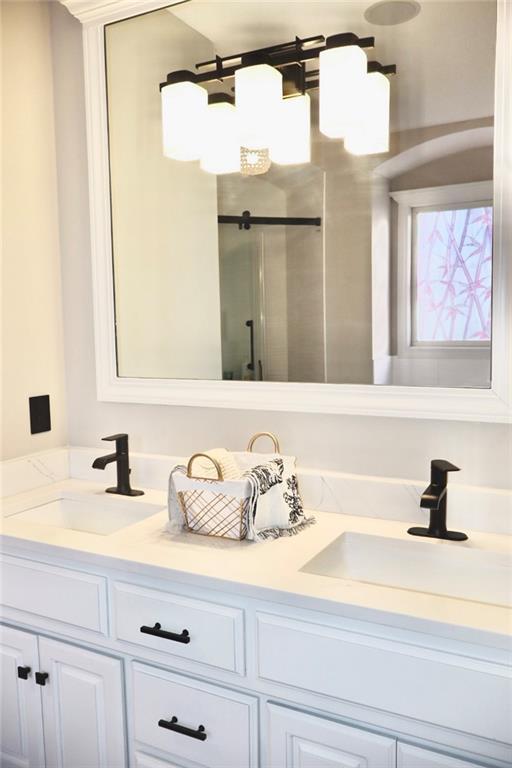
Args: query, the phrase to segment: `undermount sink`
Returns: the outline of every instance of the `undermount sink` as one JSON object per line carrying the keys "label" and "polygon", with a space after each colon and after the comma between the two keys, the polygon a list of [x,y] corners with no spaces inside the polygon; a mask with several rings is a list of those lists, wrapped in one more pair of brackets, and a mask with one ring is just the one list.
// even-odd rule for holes
{"label": "undermount sink", "polygon": [[119,497],[106,497],[93,495],[80,497],[64,496],[51,500],[9,515],[9,520],[34,523],[53,527],[102,535],[108,535],[134,524],[161,511],[161,505],[152,503],[123,499]]}
{"label": "undermount sink", "polygon": [[405,540],[349,532],[343,534],[302,567],[303,572],[346,580],[362,582],[503,606],[512,607],[512,558],[509,554],[475,549],[450,542]]}

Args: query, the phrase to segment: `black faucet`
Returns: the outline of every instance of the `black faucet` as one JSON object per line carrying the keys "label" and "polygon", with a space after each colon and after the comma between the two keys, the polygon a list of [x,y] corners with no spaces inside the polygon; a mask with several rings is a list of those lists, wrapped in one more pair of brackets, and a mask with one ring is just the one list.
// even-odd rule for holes
{"label": "black faucet", "polygon": [[91,467],[104,470],[107,465],[112,462],[116,462],[117,468],[117,486],[107,488],[105,492],[110,493],[131,496],[137,496],[144,495],[144,491],[132,489],[130,485],[129,451],[128,450],[128,433],[121,433],[102,438],[104,441],[116,441],[116,452],[96,458]]}
{"label": "black faucet", "polygon": [[468,537],[464,532],[448,531],[446,526],[447,506],[447,473],[453,471],[459,471],[458,467],[445,460],[436,459],[431,461],[431,483],[421,496],[420,507],[430,509],[430,520],[428,528],[420,527],[411,527],[407,532],[412,535],[457,541],[467,541]]}

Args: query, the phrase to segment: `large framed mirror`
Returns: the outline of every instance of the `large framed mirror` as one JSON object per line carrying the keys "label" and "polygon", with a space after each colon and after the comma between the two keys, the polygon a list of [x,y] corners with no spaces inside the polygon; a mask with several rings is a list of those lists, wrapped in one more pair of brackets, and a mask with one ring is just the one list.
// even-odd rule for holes
{"label": "large framed mirror", "polygon": [[[261,3],[192,0],[172,5],[153,1],[104,3],[66,0],[65,4],[84,22],[92,219],[98,394],[100,399],[213,406],[507,420],[510,416],[510,219],[504,213],[510,198],[510,98],[504,84],[510,64],[510,10],[502,0],[425,0],[419,3],[323,2],[276,2],[261,23]],[[307,131],[297,112],[258,173],[248,167],[238,135],[235,163],[219,174],[219,153],[228,146],[229,123],[224,122],[221,142],[207,110],[200,121],[202,154],[186,161],[166,149],[164,90],[177,73],[192,72],[195,80],[184,84],[205,92],[205,104],[226,106],[235,93],[236,69],[262,63],[240,55],[271,50],[270,64],[282,75],[284,101],[308,99]],[[357,141],[325,135],[326,78],[320,53],[344,33],[352,33],[365,49],[365,71],[389,81],[389,132],[385,143],[361,152],[364,123],[358,122]],[[290,71],[289,48],[295,40],[302,80]],[[309,134],[307,157],[292,157],[305,130]],[[276,108],[267,121],[275,133],[283,118]],[[353,112],[363,113],[368,106],[360,95]]]}

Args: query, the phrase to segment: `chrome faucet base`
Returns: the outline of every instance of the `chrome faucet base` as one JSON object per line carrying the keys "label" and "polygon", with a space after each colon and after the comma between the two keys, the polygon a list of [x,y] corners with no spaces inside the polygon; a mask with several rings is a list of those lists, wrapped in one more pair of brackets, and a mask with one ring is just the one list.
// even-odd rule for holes
{"label": "chrome faucet base", "polygon": [[464,541],[468,539],[468,536],[462,532],[452,531],[436,532],[432,531],[428,528],[422,527],[412,527],[407,530],[408,534],[416,536],[456,541]]}
{"label": "chrome faucet base", "polygon": [[104,490],[107,493],[115,494],[127,496],[139,496],[144,495],[144,491],[140,490],[132,489],[131,488],[127,490],[121,489],[117,487],[110,487]]}

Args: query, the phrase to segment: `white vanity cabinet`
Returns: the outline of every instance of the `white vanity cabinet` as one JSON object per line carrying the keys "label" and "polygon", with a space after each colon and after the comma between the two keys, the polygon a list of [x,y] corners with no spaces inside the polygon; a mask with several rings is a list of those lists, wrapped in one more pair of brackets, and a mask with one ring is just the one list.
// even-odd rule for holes
{"label": "white vanity cabinet", "polygon": [[205,665],[243,675],[245,670],[243,611],[220,604],[183,596],[169,591],[146,589],[131,584],[116,582],[111,587],[112,615],[113,619],[112,634],[136,652],[154,652],[156,657],[168,663],[180,665],[180,661],[189,664],[192,669],[197,665]]}
{"label": "white vanity cabinet", "polygon": [[135,752],[134,762],[135,768],[181,768],[176,763],[165,761],[142,752]]}
{"label": "white vanity cabinet", "polygon": [[47,768],[77,766],[104,766],[110,768],[122,768],[125,764],[124,703],[121,661],[109,656],[46,638],[39,638],[40,668],[49,674],[47,683],[41,690]]}
{"label": "white vanity cabinet", "polygon": [[412,745],[398,743],[397,748],[397,768],[477,768],[474,763],[463,760]]}
{"label": "white vanity cabinet", "polygon": [[138,744],[167,753],[180,764],[182,759],[187,766],[189,762],[208,768],[258,768],[258,745],[257,698],[134,662],[133,667],[133,687],[131,701],[135,739]]}
{"label": "white vanity cabinet", "polygon": [[42,707],[40,690],[34,681],[34,672],[39,669],[38,643],[35,635],[8,627],[0,627],[0,652],[1,658],[0,677],[0,765],[4,768],[28,768],[44,765],[44,753]]}
{"label": "white vanity cabinet", "polygon": [[[512,691],[506,651],[344,617],[255,597],[243,597],[232,590],[214,590],[206,580],[202,585],[93,565],[78,570],[48,555],[44,563],[10,554],[3,560],[2,619],[10,625],[4,628],[2,652],[2,768],[221,768],[512,768]],[[49,674],[44,686],[35,684],[35,671]],[[30,667],[27,679],[18,678],[18,667]]]}
{"label": "white vanity cabinet", "polygon": [[268,704],[269,768],[396,768],[396,743],[394,739],[344,725],[334,721],[279,706]]}
{"label": "white vanity cabinet", "polygon": [[[2,674],[0,682],[2,693],[2,720],[0,736],[2,768],[40,768],[46,764],[47,768],[70,768],[74,766],[113,768],[123,768],[126,764],[124,718],[124,702],[121,661],[107,655],[7,627],[2,627]],[[36,682],[36,674],[46,673],[47,677]]]}
{"label": "white vanity cabinet", "polygon": [[269,760],[267,768],[477,768],[475,763],[448,756],[431,750],[399,742],[393,738],[345,725],[334,720],[298,711],[277,705],[268,704],[268,732]]}

